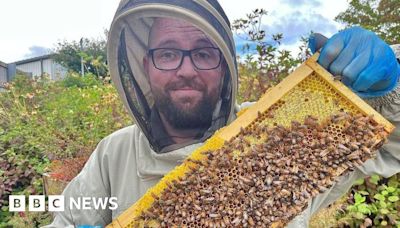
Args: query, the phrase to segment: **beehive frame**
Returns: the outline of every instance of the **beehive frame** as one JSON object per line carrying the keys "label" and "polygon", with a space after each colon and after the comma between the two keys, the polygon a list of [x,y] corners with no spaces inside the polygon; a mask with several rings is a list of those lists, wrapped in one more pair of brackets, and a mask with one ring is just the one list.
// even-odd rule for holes
{"label": "beehive frame", "polygon": [[[387,135],[394,131],[394,126],[344,85],[340,81],[334,80],[334,77],[317,63],[318,54],[315,54],[305,62],[279,84],[265,93],[258,102],[252,106],[228,126],[223,128],[218,131],[189,157],[192,160],[197,160],[206,159],[204,152],[210,150],[216,150],[222,147],[224,143],[233,139],[240,133],[243,128],[250,126],[259,116],[268,112],[272,109],[277,112],[275,118],[271,118],[266,124],[279,124],[285,126],[289,125],[291,120],[301,120],[307,115],[311,115],[318,116],[321,120],[338,111],[344,109],[349,112],[356,112],[368,116],[372,116],[373,120],[383,126]],[[169,173],[156,185],[148,190],[146,194],[111,223],[108,227],[135,227],[135,220],[140,215],[142,211],[148,209],[154,201],[154,196],[161,194],[163,190],[172,180],[176,180],[184,175],[194,165],[187,160],[182,164]],[[307,109],[301,107],[303,103],[308,103]],[[336,174],[339,175],[345,170],[339,169]],[[293,100],[285,104],[284,99]],[[315,95],[312,91],[318,91]],[[296,107],[292,106],[295,104],[299,105]],[[309,90],[305,89],[306,86]]]}

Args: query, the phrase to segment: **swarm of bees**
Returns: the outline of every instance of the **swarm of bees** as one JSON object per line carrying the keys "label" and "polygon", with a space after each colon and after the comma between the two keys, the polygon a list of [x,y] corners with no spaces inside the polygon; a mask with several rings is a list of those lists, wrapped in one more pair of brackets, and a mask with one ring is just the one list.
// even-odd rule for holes
{"label": "swarm of bees", "polygon": [[165,190],[158,196],[154,195],[154,202],[149,209],[143,211],[139,218],[145,227],[154,224],[164,227],[264,227],[278,224],[284,226],[307,207],[310,199],[327,190],[334,184],[338,176],[361,165],[368,159],[373,158],[375,149],[381,146],[384,130],[382,126],[373,121],[372,117],[359,114],[355,115],[344,112],[340,112],[322,123],[314,116],[307,116],[302,123],[293,121],[290,127],[285,127],[278,125],[271,127],[264,126],[256,119],[254,124],[242,130],[239,134],[220,149],[206,152],[207,159],[201,160],[187,160],[191,165],[191,169],[184,177],[171,182]]}

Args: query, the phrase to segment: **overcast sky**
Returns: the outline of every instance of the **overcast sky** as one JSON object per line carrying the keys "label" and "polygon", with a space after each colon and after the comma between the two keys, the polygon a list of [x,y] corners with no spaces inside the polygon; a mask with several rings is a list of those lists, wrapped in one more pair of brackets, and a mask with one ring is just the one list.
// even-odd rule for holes
{"label": "overcast sky", "polygon": [[[67,41],[78,40],[82,37],[97,38],[103,36],[104,30],[109,28],[119,0],[1,0],[0,23],[0,61],[8,63],[44,54],[53,48],[58,41],[67,40]],[[333,20],[338,13],[344,11],[348,5],[346,0],[329,1],[315,0],[239,0],[219,0],[231,22],[235,19],[244,18],[246,14],[257,8],[263,8],[269,11],[263,22],[268,34],[277,33],[284,33],[283,43],[285,48],[293,51],[298,45],[299,39],[311,31],[323,33],[329,36],[338,31],[342,26]],[[242,40],[236,38],[238,46],[242,45]]]}

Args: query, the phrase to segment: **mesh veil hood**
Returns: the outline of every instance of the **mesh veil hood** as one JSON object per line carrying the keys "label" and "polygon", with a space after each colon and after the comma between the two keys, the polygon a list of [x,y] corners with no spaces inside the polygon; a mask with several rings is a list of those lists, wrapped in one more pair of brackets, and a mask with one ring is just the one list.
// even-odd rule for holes
{"label": "mesh veil hood", "polygon": [[[215,0],[125,0],[120,3],[110,28],[108,42],[108,62],[112,79],[125,106],[141,130],[145,135],[154,151],[162,153],[178,149],[185,146],[203,141],[213,135],[215,131],[224,126],[235,118],[234,113],[235,96],[237,89],[237,73],[235,48],[229,22],[219,3]],[[146,54],[147,50],[149,32],[155,17],[169,17],[187,21],[201,30],[216,44],[223,54],[227,67],[220,96],[213,114],[213,119],[210,127],[204,131],[200,137],[187,143],[179,144],[163,145],[162,140],[153,135],[150,120],[151,113],[154,100],[149,83],[144,71],[142,63],[143,58]]]}

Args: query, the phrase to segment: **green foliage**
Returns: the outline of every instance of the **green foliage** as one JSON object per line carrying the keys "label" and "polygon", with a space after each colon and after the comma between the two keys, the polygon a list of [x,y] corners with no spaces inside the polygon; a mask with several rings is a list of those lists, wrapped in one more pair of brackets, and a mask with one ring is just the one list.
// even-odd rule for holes
{"label": "green foliage", "polygon": [[124,126],[131,124],[131,120],[122,105],[113,86],[107,82],[97,80],[95,76],[90,74],[82,78],[72,74],[63,81],[56,82],[50,81],[44,77],[36,80],[29,79],[25,76],[17,76],[14,81],[7,86],[7,90],[0,94],[0,204],[1,211],[0,216],[0,226],[6,224],[13,214],[8,211],[8,194],[43,194],[41,175],[47,171],[52,160],[68,158],[79,156],[88,156],[94,149],[96,145],[103,137]]}
{"label": "green foliage", "polygon": [[339,14],[335,19],[337,21],[343,23],[348,27],[352,26],[357,25],[361,26],[378,34],[385,41],[390,44],[395,44],[399,42],[400,38],[400,1],[396,0],[351,0],[349,8],[345,11]]}
{"label": "green foliage", "polygon": [[82,49],[81,46],[80,41],[74,41],[70,42],[66,41],[60,42],[56,45],[55,51],[56,55],[54,60],[59,63],[63,66],[74,72],[81,72],[81,56],[83,59],[85,73],[91,73],[99,77],[108,75],[108,70],[106,62],[107,55],[106,50],[106,39],[102,37],[98,39],[92,39],[82,38]]}
{"label": "green foliage", "polygon": [[81,77],[81,75],[73,72],[72,72],[64,78],[61,82],[63,86],[67,88],[69,87],[88,88],[96,86],[101,86],[102,82],[99,80],[98,80],[96,76],[90,73],[86,74],[85,77]]}
{"label": "green foliage", "polygon": [[11,218],[8,222],[7,226],[10,227],[26,228],[39,227],[50,224],[52,220],[52,216],[49,212],[43,213],[34,212],[30,212],[26,211],[28,212],[20,212],[17,214],[11,217]]}
{"label": "green foliage", "polygon": [[339,217],[338,221],[343,225],[354,227],[364,226],[365,227],[373,225],[377,227],[384,226],[400,226],[400,173],[387,179],[379,177],[378,175],[374,175],[364,180],[362,179],[356,182],[352,190],[352,194],[349,195],[349,204],[343,213]]}
{"label": "green foliage", "polygon": [[[244,46],[244,51],[246,53],[244,60],[239,61],[239,93],[238,98],[239,102],[248,101],[253,101],[258,100],[265,91],[278,83],[290,73],[293,69],[307,58],[310,54],[307,49],[306,40],[302,39],[304,44],[300,48],[302,53],[297,57],[293,57],[289,51],[279,48],[284,35],[280,33],[268,35],[262,27],[262,20],[268,13],[263,9],[257,9],[248,14],[246,19],[239,19],[234,21],[232,26],[237,35],[250,42]],[[255,53],[250,49],[251,44],[255,45]]]}

